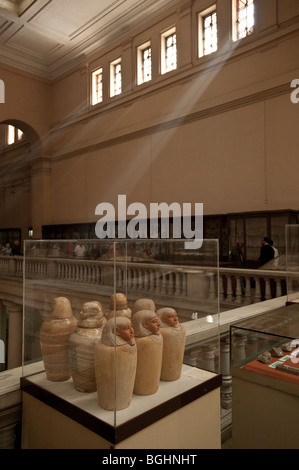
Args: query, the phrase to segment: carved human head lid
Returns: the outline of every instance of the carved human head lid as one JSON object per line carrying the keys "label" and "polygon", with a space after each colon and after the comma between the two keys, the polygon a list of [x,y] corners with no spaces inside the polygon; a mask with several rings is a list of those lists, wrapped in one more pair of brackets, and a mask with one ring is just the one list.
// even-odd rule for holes
{"label": "carved human head lid", "polygon": [[102,324],[104,314],[101,303],[97,301],[91,301],[84,303],[80,312],[80,320],[78,326],[82,327],[93,328],[99,328]]}
{"label": "carved human head lid", "polygon": [[53,300],[52,304],[52,308],[51,315],[50,313],[51,318],[69,318],[73,316],[73,315],[72,309],[70,301],[65,297],[57,297]]}
{"label": "carved human head lid", "polygon": [[182,327],[179,323],[178,317],[175,309],[169,307],[165,307],[158,310],[157,313],[158,316],[160,321],[161,327],[168,328],[172,328],[179,329]]}
{"label": "carved human head lid", "polygon": [[152,299],[142,298],[143,299],[139,299],[134,303],[132,311],[132,315],[133,315],[139,311],[142,310],[150,310],[155,312],[156,310],[155,304],[153,300]]}
{"label": "carved human head lid", "polygon": [[135,337],[141,337],[148,336],[152,334],[160,335],[160,325],[158,317],[156,313],[150,310],[141,310],[134,314],[132,318],[132,322],[135,334]]}
{"label": "carved human head lid", "polygon": [[[112,318],[108,320],[103,329],[101,340],[102,343],[108,346],[118,346],[122,345],[129,344],[133,346],[135,345],[134,332],[130,318],[124,317],[115,317],[117,318]],[[131,329],[132,335],[131,333],[130,338],[124,339],[124,335],[122,335],[120,330],[124,329],[126,326]]]}
{"label": "carved human head lid", "polygon": [[110,307],[108,308],[112,309],[116,308],[116,310],[120,310],[128,308],[128,304],[126,296],[122,293],[116,293],[114,297],[114,294],[113,294],[110,299]]}

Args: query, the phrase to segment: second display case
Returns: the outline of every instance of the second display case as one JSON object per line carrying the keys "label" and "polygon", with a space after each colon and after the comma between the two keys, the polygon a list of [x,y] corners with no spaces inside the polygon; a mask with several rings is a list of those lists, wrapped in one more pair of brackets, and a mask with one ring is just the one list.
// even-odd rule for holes
{"label": "second display case", "polygon": [[298,448],[298,439],[297,424],[299,417],[299,313],[299,303],[294,303],[271,311],[261,316],[240,322],[230,327],[232,392],[232,444],[234,449],[273,449]]}

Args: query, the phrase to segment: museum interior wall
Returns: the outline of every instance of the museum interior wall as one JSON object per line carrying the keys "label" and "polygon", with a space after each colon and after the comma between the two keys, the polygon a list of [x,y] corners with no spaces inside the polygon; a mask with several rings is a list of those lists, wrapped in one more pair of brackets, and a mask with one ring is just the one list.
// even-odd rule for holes
{"label": "museum interior wall", "polygon": [[[231,41],[231,1],[211,2],[198,0],[182,2],[116,42],[99,51],[63,75],[51,80],[0,64],[0,75],[6,83],[6,102],[1,107],[1,123],[11,123],[25,132],[26,140],[10,148],[2,147],[0,163],[0,228],[20,228],[25,239],[30,225],[34,227],[34,237],[42,237],[42,226],[97,222],[95,207],[101,202],[111,202],[116,208],[118,194],[127,195],[127,205],[139,201],[149,207],[150,202],[203,202],[205,215],[251,213],[263,211],[297,211],[299,204],[295,169],[299,142],[298,130],[298,107],[290,99],[292,80],[298,77],[298,2],[290,0],[256,2],[255,32],[241,41]],[[218,51],[198,58],[197,35],[197,13],[217,4],[218,24]],[[160,71],[160,34],[175,25],[177,35],[178,61],[177,69],[162,75]],[[152,81],[136,85],[136,48],[147,40],[152,42]],[[109,63],[119,57],[122,61],[122,94],[108,97]],[[91,106],[91,73],[99,67],[103,67],[103,102]]]}

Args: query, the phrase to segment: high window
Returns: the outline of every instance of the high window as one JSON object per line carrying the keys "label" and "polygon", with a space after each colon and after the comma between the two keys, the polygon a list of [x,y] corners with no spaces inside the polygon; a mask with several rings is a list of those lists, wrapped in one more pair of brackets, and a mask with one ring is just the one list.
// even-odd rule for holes
{"label": "high window", "polygon": [[92,75],[92,104],[94,105],[100,102],[102,102],[103,98],[103,82],[102,84],[103,76],[103,70],[104,69],[100,68],[99,69],[93,72]]}
{"label": "high window", "polygon": [[162,34],[161,39],[161,73],[163,74],[176,69],[177,67],[177,52],[176,35],[176,31],[175,27]]}
{"label": "high window", "polygon": [[121,93],[122,91],[122,76],[121,63],[121,59],[119,58],[111,63],[110,66],[110,96],[112,97],[117,95]]}
{"label": "high window", "polygon": [[152,78],[152,65],[151,50],[151,46],[150,42],[148,42],[137,48],[137,81],[138,85],[150,81]]}
{"label": "high window", "polygon": [[217,14],[215,6],[213,6],[198,15],[198,56],[200,57],[204,55],[207,55],[217,50],[217,43],[218,45],[217,36]]}
{"label": "high window", "polygon": [[254,0],[234,0],[234,20],[235,26],[234,39],[237,40],[241,39],[253,33],[254,27]]}
{"label": "high window", "polygon": [[20,141],[23,139],[23,132],[19,129],[11,125],[8,125],[7,128],[7,136],[6,141],[7,145],[11,145]]}

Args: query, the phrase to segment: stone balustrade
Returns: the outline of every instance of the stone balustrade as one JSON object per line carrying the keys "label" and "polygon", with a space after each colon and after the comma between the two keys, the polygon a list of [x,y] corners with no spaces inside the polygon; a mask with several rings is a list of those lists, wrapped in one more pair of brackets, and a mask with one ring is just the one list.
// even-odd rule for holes
{"label": "stone balustrade", "polygon": [[[74,283],[101,286],[114,286],[114,281],[117,288],[139,293],[170,295],[176,298],[185,297],[198,299],[202,298],[212,300],[217,297],[217,272],[219,272],[219,295],[220,305],[226,308],[251,304],[286,294],[286,271],[251,269],[219,268],[201,266],[197,267],[183,266],[158,263],[149,263],[120,261],[115,264],[115,273],[113,261],[81,259],[48,258],[26,257],[26,278],[31,279],[52,279],[58,282]],[[1,256],[0,261],[0,277],[11,278],[23,278],[23,257],[5,257]],[[298,274],[294,272],[293,277],[294,282],[298,283]],[[293,282],[291,277],[288,282]]]}

